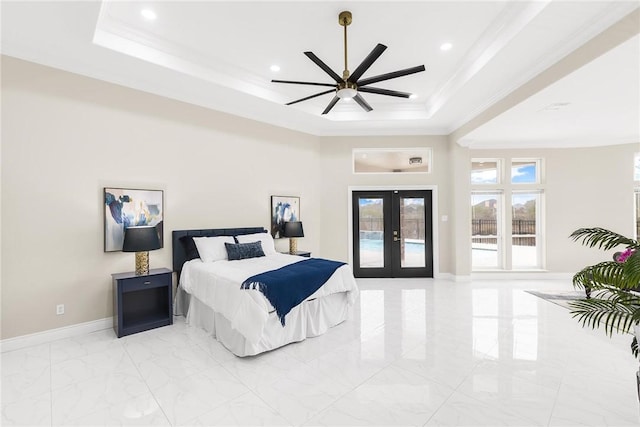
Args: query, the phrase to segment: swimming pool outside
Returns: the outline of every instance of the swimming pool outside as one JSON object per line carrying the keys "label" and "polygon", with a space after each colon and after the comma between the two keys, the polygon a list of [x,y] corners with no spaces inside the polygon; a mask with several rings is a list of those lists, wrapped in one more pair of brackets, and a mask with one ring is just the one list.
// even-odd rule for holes
{"label": "swimming pool outside", "polygon": [[[360,239],[360,250],[373,251],[383,251],[383,240],[379,239]],[[405,239],[405,252],[424,254],[424,240],[409,239]]]}
{"label": "swimming pool outside", "polygon": [[[380,239],[359,239],[360,249],[360,268],[380,268],[384,267],[384,240]],[[402,267],[425,267],[425,245],[424,240],[412,239],[404,239],[404,258],[402,261]]]}

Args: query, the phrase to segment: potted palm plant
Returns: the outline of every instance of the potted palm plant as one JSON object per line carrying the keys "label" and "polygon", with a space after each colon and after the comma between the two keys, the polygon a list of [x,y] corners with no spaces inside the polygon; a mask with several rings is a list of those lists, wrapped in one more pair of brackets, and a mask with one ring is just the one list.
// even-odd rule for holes
{"label": "potted palm plant", "polygon": [[[621,251],[616,253],[612,261],[606,261],[593,265],[587,266],[573,276],[573,286],[587,291],[584,299],[569,302],[572,316],[577,319],[585,326],[589,326],[594,329],[602,327],[610,337],[614,332],[625,333],[635,332],[631,345],[631,350],[634,356],[638,358],[638,345],[640,334],[640,244],[635,240],[603,228],[581,228],[571,233],[570,238],[587,246],[607,250],[618,248],[625,248]],[[640,400],[640,369],[636,375]]]}

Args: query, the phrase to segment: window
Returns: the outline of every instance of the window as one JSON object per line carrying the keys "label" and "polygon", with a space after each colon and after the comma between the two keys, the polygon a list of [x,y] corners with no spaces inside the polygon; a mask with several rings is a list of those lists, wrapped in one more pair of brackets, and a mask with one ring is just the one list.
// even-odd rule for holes
{"label": "window", "polygon": [[530,160],[518,159],[513,159],[511,163],[511,184],[535,184],[540,182],[539,175],[539,160],[535,159]]}
{"label": "window", "polygon": [[502,192],[473,192],[471,196],[472,240],[472,266],[475,268],[502,268],[502,234],[501,230],[502,218]]}
{"label": "window", "polygon": [[352,153],[353,161],[353,172],[356,174],[375,174],[398,173],[431,173],[432,153],[431,148],[420,147],[418,148],[397,148],[393,149],[381,148],[364,148],[353,149]]}
{"label": "window", "polygon": [[501,181],[500,168],[501,170],[501,164],[500,160],[494,159],[472,159],[471,182],[473,184],[499,184]]}
{"label": "window", "polygon": [[[472,270],[494,269],[515,270],[542,268],[544,264],[542,214],[543,191],[541,173],[542,159],[513,158],[505,162],[501,159],[472,159],[471,176],[471,228]],[[510,178],[501,179],[505,175],[504,170],[510,171]]]}
{"label": "window", "polygon": [[541,250],[538,234],[540,221],[539,217],[541,192],[512,192],[512,226],[511,263],[513,269],[524,268],[535,268],[540,266]]}

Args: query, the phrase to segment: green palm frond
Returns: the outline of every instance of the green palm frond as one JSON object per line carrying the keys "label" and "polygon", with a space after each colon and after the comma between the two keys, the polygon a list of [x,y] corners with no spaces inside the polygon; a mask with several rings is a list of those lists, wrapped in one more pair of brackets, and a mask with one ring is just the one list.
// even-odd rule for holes
{"label": "green palm frond", "polygon": [[629,248],[640,249],[639,243],[635,240],[603,228],[596,227],[594,228],[581,228],[571,233],[570,237],[575,241],[580,241],[583,245],[591,247],[597,247],[601,249],[608,250],[612,249],[618,246],[623,245]]}
{"label": "green palm frond", "polygon": [[627,258],[625,262],[621,263],[624,276],[630,284],[636,283],[636,287],[640,285],[640,250],[637,250],[634,254]]}
{"label": "green palm frond", "polygon": [[[571,309],[571,315],[585,326],[589,326],[593,329],[603,327],[608,335],[612,335],[614,331],[623,332],[630,332],[633,326],[640,323],[640,293],[636,291],[640,286],[640,246],[637,240],[631,239],[606,229],[597,228],[582,228],[573,232],[570,236],[573,240],[581,243],[586,246],[607,250],[621,246],[635,251],[622,262],[608,261],[585,267],[573,276],[573,287],[590,289],[591,298],[568,302]],[[631,347],[634,356],[638,356],[638,341],[635,337]]]}
{"label": "green palm frond", "polygon": [[632,289],[637,287],[640,280],[630,280],[625,271],[625,263],[620,263],[613,261],[606,261],[595,265],[586,267],[582,270],[574,275],[573,280],[574,287],[583,288],[588,287],[592,289],[598,289],[606,286],[610,286],[622,289]]}
{"label": "green palm frond", "polygon": [[584,299],[568,302],[571,309],[571,315],[585,326],[589,326],[593,329],[603,326],[607,334],[611,336],[614,331],[623,332],[629,332],[634,324],[640,321],[640,299],[634,304],[629,301],[623,302],[623,300],[590,298],[592,299]]}

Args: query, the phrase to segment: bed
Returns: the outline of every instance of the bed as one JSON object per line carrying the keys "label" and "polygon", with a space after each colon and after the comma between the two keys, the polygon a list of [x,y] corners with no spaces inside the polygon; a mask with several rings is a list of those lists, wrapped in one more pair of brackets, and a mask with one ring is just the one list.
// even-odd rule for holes
{"label": "bed", "polygon": [[[278,312],[258,287],[241,289],[243,282],[260,274],[295,264],[294,268],[305,266],[309,263],[324,261],[277,253],[273,245],[273,240],[265,228],[258,227],[216,229],[178,230],[172,232],[173,268],[179,279],[176,297],[176,314],[184,314],[187,324],[205,330],[234,354],[241,357],[254,355],[325,333],[332,327],[346,320],[358,294],[358,289],[349,264],[339,265],[319,288],[284,315],[278,305]],[[194,253],[192,241],[202,245],[213,240],[239,243],[261,241],[265,256],[229,261],[217,252],[198,246],[199,252]],[[204,237],[215,237],[215,239],[200,239]]]}

